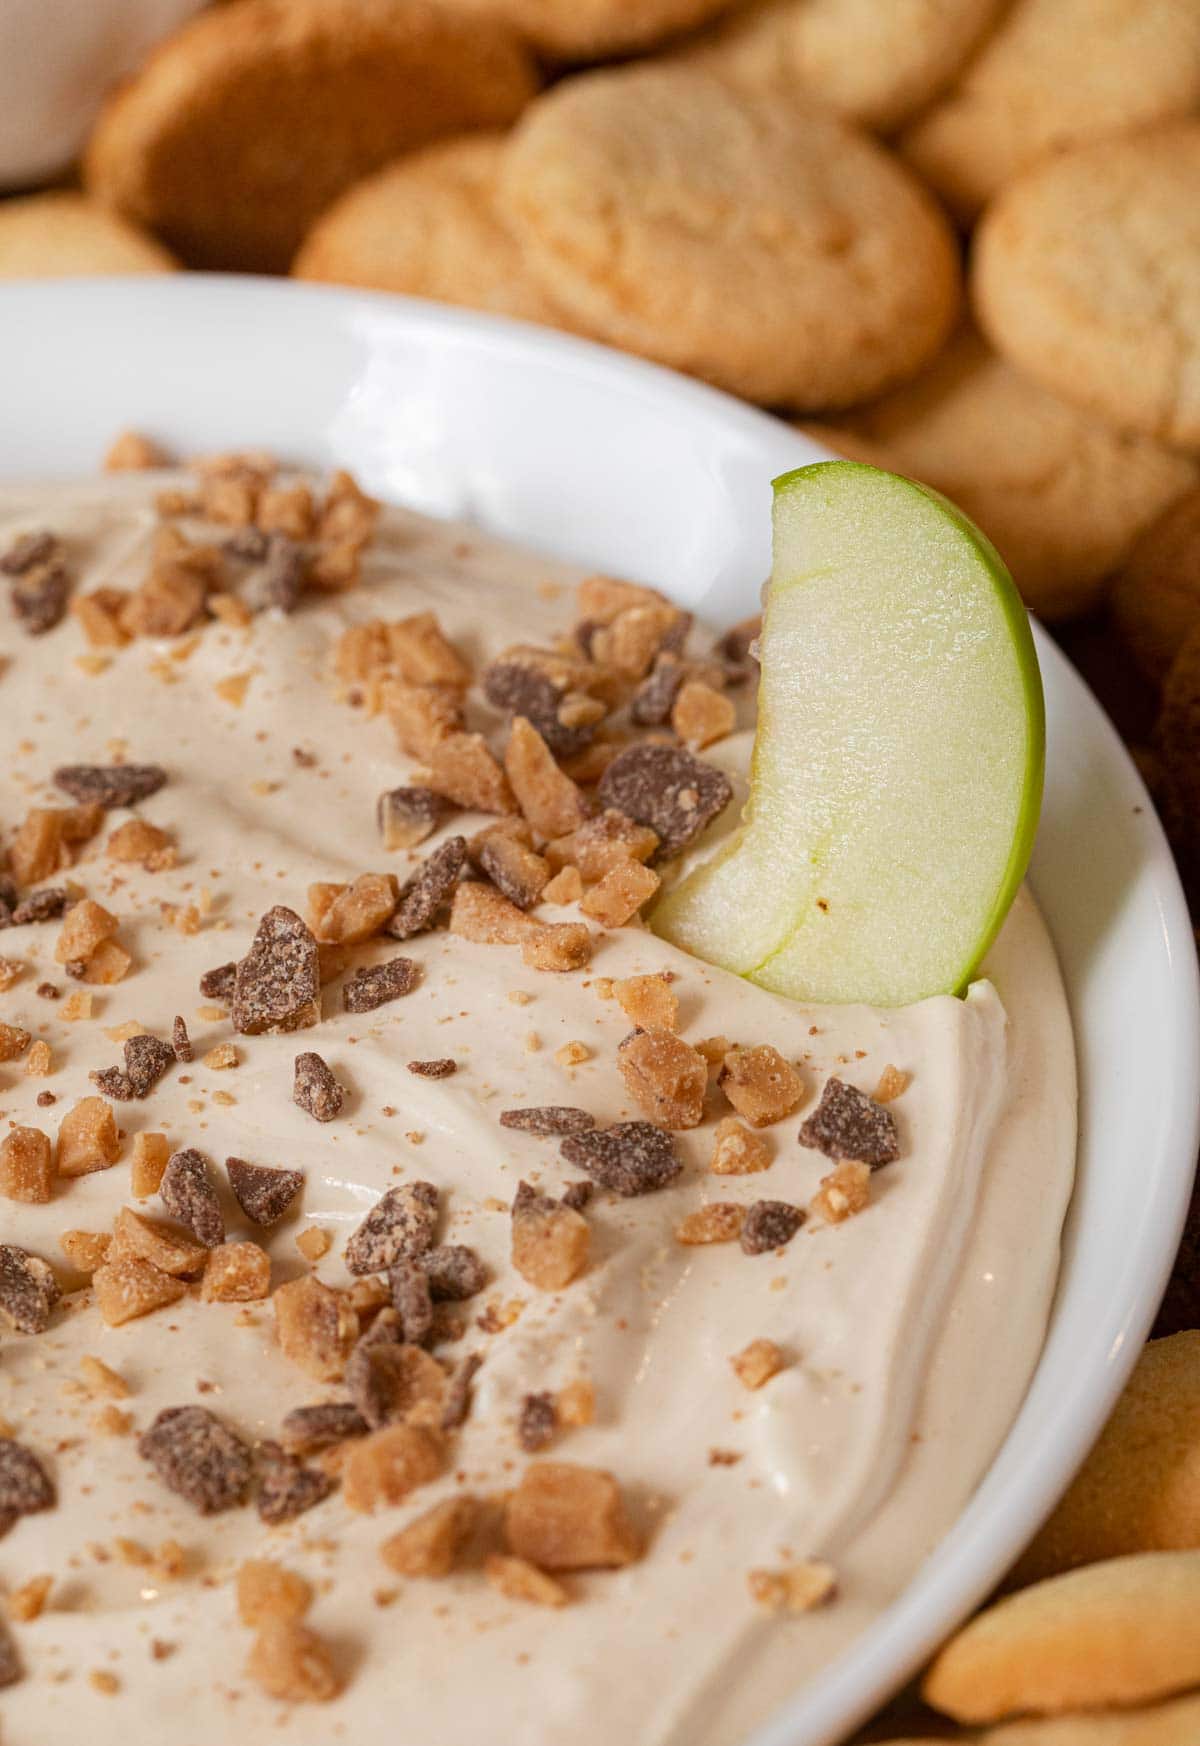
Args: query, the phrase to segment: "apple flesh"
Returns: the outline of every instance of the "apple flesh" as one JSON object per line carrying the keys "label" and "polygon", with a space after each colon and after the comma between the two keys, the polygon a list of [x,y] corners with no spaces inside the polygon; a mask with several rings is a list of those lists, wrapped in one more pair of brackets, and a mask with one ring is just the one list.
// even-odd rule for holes
{"label": "apple flesh", "polygon": [[1026,612],[1003,562],[986,537],[948,501],[912,481],[862,464],[835,462],[806,466],[774,481],[774,554],[760,643],[761,679],[749,801],[740,827],[713,857],[665,894],[650,917],[655,931],[689,952],[797,1000],[895,1005],[964,989],[999,929],[1026,871],[1038,819],[1044,762],[1044,709],[1039,669]]}

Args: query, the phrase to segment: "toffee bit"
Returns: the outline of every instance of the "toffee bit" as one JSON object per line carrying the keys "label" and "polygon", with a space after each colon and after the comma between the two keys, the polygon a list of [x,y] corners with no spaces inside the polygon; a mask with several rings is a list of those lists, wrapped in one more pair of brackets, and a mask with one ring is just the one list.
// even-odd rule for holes
{"label": "toffee bit", "polygon": [[401,786],[380,795],[377,804],[377,819],[384,847],[390,851],[414,847],[429,837],[453,808],[444,797],[428,787],[418,786]]}
{"label": "toffee bit", "polygon": [[531,1106],[524,1108],[513,1108],[501,1112],[499,1119],[502,1126],[543,1136],[578,1134],[596,1128],[596,1118],[585,1110],[571,1106]]}
{"label": "toffee bit", "polygon": [[302,918],[286,906],[275,906],[262,916],[250,952],[237,964],[231,1006],[234,1028],[243,1034],[286,1033],[315,1024],[320,1017],[320,964],[318,944]]}
{"label": "toffee bit", "polygon": [[218,1195],[209,1178],[206,1160],[200,1152],[191,1147],[174,1152],[167,1162],[159,1188],[160,1198],[167,1211],[188,1229],[205,1248],[215,1249],[225,1241],[224,1220]]}
{"label": "toffee bit", "polygon": [[11,925],[16,926],[46,922],[60,918],[69,904],[69,893],[63,888],[46,887],[28,894],[12,912]]}
{"label": "toffee bit", "polygon": [[27,570],[13,583],[11,598],[14,613],[29,635],[41,635],[56,627],[61,621],[66,611],[72,585],[71,578],[64,566],[55,559]]}
{"label": "toffee bit", "polygon": [[346,1243],[345,1264],[350,1272],[359,1275],[385,1271],[402,1256],[414,1258],[433,1247],[439,1208],[439,1192],[430,1182],[419,1181],[388,1189]]}
{"label": "toffee bit", "polygon": [[39,1458],[23,1444],[11,1437],[0,1435],[0,1533],[18,1517],[52,1508],[56,1500],[55,1488]]}
{"label": "toffee bit", "polygon": [[857,1088],[832,1075],[825,1085],[818,1105],[801,1127],[799,1137],[801,1144],[811,1147],[836,1160],[855,1160],[876,1169],[895,1161],[901,1154],[894,1115]]}
{"label": "toffee bit", "polygon": [[281,1426],[280,1436],[284,1449],[290,1454],[307,1454],[329,1447],[346,1439],[365,1435],[370,1428],[351,1402],[329,1402],[294,1408],[286,1415]]}
{"label": "toffee bit", "polygon": [[630,705],[630,719],[639,726],[660,726],[668,722],[677,696],[687,675],[688,668],[676,655],[665,652],[657,655],[651,674],[639,684],[633,695]]}
{"label": "toffee bit", "polygon": [[662,744],[640,743],[626,748],[610,763],[601,778],[597,792],[600,803],[652,828],[661,838],[655,860],[670,859],[692,842],[732,799],[732,786],[723,772],[681,748]]}
{"label": "toffee bit", "polygon": [[323,1123],[331,1121],[341,1112],[344,1101],[344,1089],[322,1057],[314,1051],[305,1051],[296,1056],[294,1066],[293,1102],[317,1121]]}
{"label": "toffee bit", "polygon": [[558,1428],[557,1411],[553,1395],[547,1391],[525,1394],[522,1401],[517,1424],[518,1440],[522,1449],[531,1454],[538,1453],[552,1442]]}
{"label": "toffee bit", "polygon": [[451,1375],[441,1418],[441,1429],[446,1430],[456,1429],[464,1423],[469,1415],[472,1399],[472,1386],[474,1378],[484,1361],[479,1353],[465,1355]]}
{"label": "toffee bit", "polygon": [[453,1075],[457,1069],[457,1062],[451,1058],[438,1058],[429,1060],[415,1060],[407,1063],[407,1070],[414,1075],[431,1079],[441,1079]]}
{"label": "toffee bit", "polygon": [[400,888],[395,910],[383,931],[391,937],[405,940],[429,929],[450,900],[467,861],[467,844],[464,836],[451,837],[425,859],[417,870]]}
{"label": "toffee bit", "polygon": [[53,783],[81,804],[96,804],[106,809],[129,807],[159,791],[167,781],[167,771],[158,764],[121,764],[110,766],[84,765],[61,766],[53,772]]}
{"label": "toffee bit", "polygon": [[403,1256],[388,1268],[388,1279],[393,1305],[401,1321],[404,1342],[422,1347],[428,1342],[433,1330],[434,1321],[431,1288],[427,1274],[419,1261]]}
{"label": "toffee bit", "polygon": [[203,973],[199,982],[199,992],[207,999],[227,1002],[232,1000],[236,982],[237,966],[236,962],[229,962]]}
{"label": "toffee bit", "polygon": [[304,1184],[304,1176],[300,1171],[253,1164],[237,1157],[226,1158],[226,1170],[233,1195],[247,1218],[258,1226],[274,1226],[288,1212]]}
{"label": "toffee bit", "polygon": [[260,571],[252,578],[247,590],[247,602],[253,610],[276,608],[286,615],[294,612],[300,604],[306,586],[306,566],[302,548],[284,533],[272,533],[269,538]]}
{"label": "toffee bit", "polygon": [[780,1248],[788,1244],[805,1221],[804,1210],[790,1203],[776,1200],[761,1200],[751,1204],[746,1211],[739,1239],[742,1250],[748,1255],[757,1255]]}
{"label": "toffee bit", "polygon": [[378,965],[360,968],[348,979],[343,989],[343,1005],[346,1012],[359,1014],[370,1011],[412,992],[420,978],[420,967],[414,960],[400,956]]}
{"label": "toffee bit", "polygon": [[268,535],[260,528],[252,524],[237,529],[222,542],[222,549],[227,555],[245,562],[256,563],[260,562],[265,558],[268,548]]}
{"label": "toffee bit", "polygon": [[139,1454],[149,1462],[164,1485],[191,1504],[200,1514],[209,1515],[241,1505],[253,1479],[253,1461],[248,1445],[206,1408],[193,1405],[161,1410],[137,1444]]}
{"label": "toffee bit", "polygon": [[12,576],[20,576],[36,565],[44,564],[57,555],[59,548],[58,538],[47,529],[37,529],[18,537],[0,558],[0,572]]}
{"label": "toffee bit", "polygon": [[17,1245],[0,1244],[0,1311],[19,1333],[40,1334],[48,1327],[53,1309],[61,1297],[61,1289],[51,1267],[44,1261]]}
{"label": "toffee bit", "polygon": [[594,1192],[594,1184],[589,1180],[578,1180],[568,1184],[560,1197],[561,1203],[575,1211],[583,1211],[589,1203]]}
{"label": "toffee bit", "polygon": [[176,1060],[182,1063],[191,1063],[193,1059],[193,1050],[185,1021],[182,1015],[176,1015],[173,1020],[172,1031],[172,1047]]}
{"label": "toffee bit", "polygon": [[98,1088],[114,1100],[124,1101],[145,1098],[176,1060],[176,1051],[172,1046],[149,1034],[140,1033],[127,1039],[124,1044],[125,1069],[107,1069],[88,1075]]}
{"label": "toffee bit", "polygon": [[259,1481],[257,1508],[260,1519],[272,1526],[292,1520],[322,1502],[334,1489],[334,1479],[320,1470],[303,1465],[274,1441],[268,1440],[258,1445]]}
{"label": "toffee bit", "polygon": [[641,1195],[664,1187],[677,1178],[683,1167],[671,1134],[643,1120],[616,1124],[605,1130],[573,1135],[562,1141],[560,1151],[566,1161],[586,1172],[593,1180],[625,1197]]}
{"label": "toffee bit", "polygon": [[446,1380],[444,1371],[431,1356],[410,1342],[365,1340],[359,1342],[346,1364],[344,1382],[352,1402],[372,1431],[403,1421],[416,1406],[424,1402],[436,1402],[439,1410],[444,1403]]}
{"label": "toffee bit", "polygon": [[476,1295],[487,1282],[487,1269],[477,1253],[465,1244],[437,1245],[420,1256],[420,1264],[426,1275],[431,1298],[435,1301],[462,1301]]}
{"label": "toffee bit", "polygon": [[486,699],[510,718],[525,717],[557,757],[573,756],[589,745],[605,712],[603,705],[581,691],[568,689],[570,673],[564,670],[558,685],[549,671],[536,664],[537,651],[530,650],[521,658],[497,658],[486,667],[481,680]]}

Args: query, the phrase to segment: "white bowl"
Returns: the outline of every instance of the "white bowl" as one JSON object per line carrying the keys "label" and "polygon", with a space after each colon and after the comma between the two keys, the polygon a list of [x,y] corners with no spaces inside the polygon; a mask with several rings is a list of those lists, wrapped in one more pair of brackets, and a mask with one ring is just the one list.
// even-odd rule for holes
{"label": "white bowl", "polygon": [[[821,453],[786,427],[711,390],[634,360],[549,332],[408,301],[255,280],[194,277],[177,280],[35,284],[0,288],[0,380],[5,385],[0,477],[67,477],[91,472],[116,429],[132,425],[182,450],[257,445],[317,464],[345,464],[372,490],[429,512],[470,516],[489,529],[566,558],[652,581],[718,622],[753,612],[769,559],[770,477]],[[1150,1326],[1183,1225],[1197,1151],[1200,1014],[1193,935],[1172,860],[1140,779],[1098,705],[1049,638],[1038,631],[1050,731],[1045,808],[1031,877],[1059,951],[1076,1027],[1081,1097],[1079,1173],[1050,1333],[1022,1411],[969,1506],[902,1596],[850,1649],[756,1733],[752,1746],[828,1746],[885,1699],[993,1585],[1056,1501],[1108,1414]]]}

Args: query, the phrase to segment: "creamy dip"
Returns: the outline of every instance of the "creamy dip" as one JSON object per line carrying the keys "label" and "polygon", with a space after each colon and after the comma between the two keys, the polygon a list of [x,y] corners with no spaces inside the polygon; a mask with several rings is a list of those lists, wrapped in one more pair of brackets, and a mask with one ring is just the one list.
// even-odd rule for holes
{"label": "creamy dip", "polygon": [[[250,1506],[205,1519],[161,1485],[137,1451],[137,1435],[164,1406],[206,1404],[248,1439],[273,1435],[290,1407],[335,1396],[281,1357],[269,1306],[184,1301],[118,1328],[104,1326],[85,1287],[68,1294],[44,1334],[0,1339],[0,1415],[53,1472],[58,1507],[20,1520],[0,1542],[0,1584],[11,1590],[43,1572],[56,1579],[42,1616],[13,1628],[26,1674],[0,1696],[5,1741],[20,1746],[136,1738],[183,1746],[231,1736],[309,1744],[386,1739],[514,1746],[729,1746],[848,1645],[900,1591],[964,1506],[1018,1408],[1044,1337],[1076,1147],[1071,1024],[1049,936],[1024,892],[967,999],[935,998],[903,1010],[801,1007],[685,956],[637,924],[600,934],[591,966],[562,976],[527,969],[516,946],[474,946],[441,930],[359,950],[363,963],[405,952],[423,966],[421,986],[401,1001],[355,1017],[326,989],[324,1022],[295,1036],[237,1037],[196,990],[201,973],[248,950],[258,916],[281,901],[303,911],[307,884],[388,868],[404,878],[418,857],[381,849],[374,802],[407,775],[384,716],[366,720],[335,695],[331,651],[347,622],[431,608],[476,668],[509,643],[549,641],[573,621],[571,571],[459,527],[388,509],[357,589],[236,629],[210,624],[191,646],[134,642],[97,671],[74,621],[33,639],[4,617],[2,818],[10,830],[32,805],[63,803],[48,778],[64,762],[161,761],[170,782],[137,810],[177,835],[179,866],[153,874],[104,859],[104,830],[68,876],[119,915],[133,970],[95,995],[94,1017],[68,1024],[35,987],[50,976],[57,924],[6,931],[0,949],[30,966],[0,1001],[0,1017],[49,1041],[55,1070],[44,1080],[3,1067],[3,1114],[48,1132],[121,1050],[104,1032],[134,1019],[164,1037],[177,1011],[189,1021],[197,1062],[116,1111],[124,1130],[154,1129],[222,1164],[228,1155],[305,1172],[300,1213],[266,1233],[230,1224],[270,1248],[274,1285],[308,1270],[294,1239],[309,1225],[335,1237],[318,1275],[343,1285],[342,1239],[396,1180],[427,1178],[444,1189],[448,1240],[477,1248],[492,1274],[449,1358],[479,1350],[484,1360],[450,1471],[392,1512],[352,1515],[337,1495],[283,1528],[267,1529]],[[597,982],[666,968],[675,973],[682,1036],[771,1044],[803,1068],[805,1103],[769,1133],[776,1161],[754,1177],[709,1173],[718,1096],[703,1126],[675,1136],[686,1170],[672,1187],[634,1200],[592,1197],[590,1269],[561,1293],[536,1292],[511,1268],[509,1203],[522,1176],[554,1192],[573,1176],[554,1141],[500,1128],[499,1111],[520,1104],[578,1104],[605,1122],[637,1117],[615,1063],[628,1021]],[[571,1604],[552,1611],[504,1598],[470,1569],[438,1581],[398,1579],[378,1558],[381,1540],[443,1496],[511,1488],[526,1462],[513,1430],[522,1396],[587,1377],[595,1387],[595,1423],[563,1433],[549,1455],[613,1471],[649,1543],[627,1569],[566,1577]],[[839,1226],[810,1220],[783,1251],[747,1257],[735,1243],[685,1249],[672,1236],[683,1215],[710,1200],[808,1202],[832,1164],[795,1137],[831,1072],[870,1092],[888,1064],[912,1077],[895,1104],[902,1157],[873,1177],[871,1205]],[[335,1647],[346,1687],[330,1705],[281,1705],[249,1683],[230,1577],[253,1555],[305,1572],[318,1591],[308,1622]],[[83,586],[126,583],[144,572],[161,475],[0,494],[0,551],[34,525],[62,535]],[[128,1143],[114,1167],[61,1185],[48,1205],[0,1204],[0,1235],[48,1259],[75,1286],[57,1243],[64,1228],[105,1229],[130,1200]],[[747,1571],[815,1556],[837,1569],[837,1597],[799,1618],[764,1614],[750,1599]],[[350,1092],[340,1119],[320,1127],[290,1101],[297,1049],[318,1049]],[[77,1380],[83,1356],[97,1355],[129,1381],[130,1435],[100,1435]],[[763,1336],[783,1348],[788,1364],[758,1392],[741,1386],[729,1358]],[[187,1568],[169,1580],[121,1559],[117,1539],[182,1545]],[[751,739],[744,730],[703,753],[742,781]],[[212,901],[199,932],[179,933],[161,906],[196,903],[203,887]],[[414,1078],[405,1063],[435,1056],[458,1061],[453,1078]],[[240,1064],[215,1072],[199,1058],[233,1039]],[[591,1052],[574,1067],[554,1060],[570,1040]],[[460,814],[441,835],[487,822]]]}

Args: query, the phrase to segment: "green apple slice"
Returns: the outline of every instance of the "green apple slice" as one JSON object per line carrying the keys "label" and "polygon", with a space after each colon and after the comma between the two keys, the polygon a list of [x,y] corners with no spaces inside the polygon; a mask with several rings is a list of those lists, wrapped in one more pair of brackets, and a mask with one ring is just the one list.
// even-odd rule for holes
{"label": "green apple slice", "polygon": [[1044,765],[1044,707],[1039,670],[1026,611],[1000,557],[985,536],[947,500],[909,480],[865,465],[833,461],[803,467],[774,481],[774,558],[760,642],[761,680],[750,799],[740,827],[716,855],[668,892],[651,915],[654,930],[689,952],[796,1000],[894,1005],[963,990],[998,931],[1024,876],[1036,831]]}

